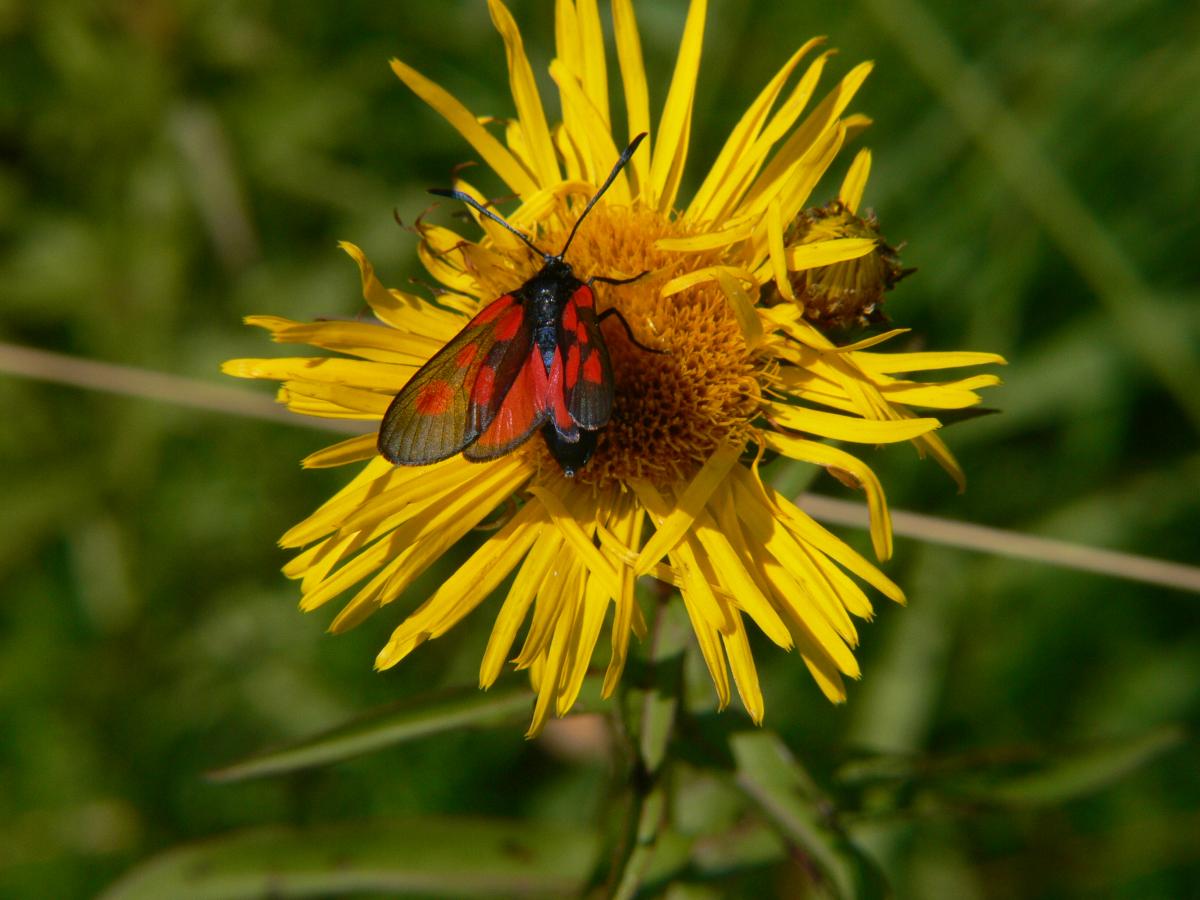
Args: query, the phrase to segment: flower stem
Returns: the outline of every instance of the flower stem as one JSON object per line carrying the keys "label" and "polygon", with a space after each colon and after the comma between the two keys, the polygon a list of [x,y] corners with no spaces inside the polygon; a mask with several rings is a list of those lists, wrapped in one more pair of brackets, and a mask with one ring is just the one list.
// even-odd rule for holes
{"label": "flower stem", "polygon": [[667,812],[667,789],[661,777],[669,760],[668,752],[679,709],[682,681],[682,650],[686,633],[672,614],[681,604],[660,597],[651,626],[649,641],[650,656],[637,686],[625,688],[619,708],[617,728],[626,738],[627,751],[631,760],[629,780],[630,798],[628,814],[609,882],[608,897],[625,899],[635,896],[653,856]]}

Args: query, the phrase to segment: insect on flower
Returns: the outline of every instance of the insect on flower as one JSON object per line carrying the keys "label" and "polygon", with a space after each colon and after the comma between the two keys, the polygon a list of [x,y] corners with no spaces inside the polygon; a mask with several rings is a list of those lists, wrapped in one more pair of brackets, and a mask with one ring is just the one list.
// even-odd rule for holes
{"label": "insect on flower", "polygon": [[523,285],[489,303],[441,350],[424,365],[395,396],[382,419],[378,440],[379,453],[396,465],[427,465],[461,453],[470,461],[485,461],[507,454],[522,444],[540,427],[551,454],[569,477],[585,465],[595,449],[598,433],[611,418],[614,396],[612,368],[600,323],[614,315],[637,347],[655,353],[635,340],[628,324],[615,307],[597,315],[592,285],[596,282],[618,285],[631,283],[648,273],[625,279],[596,276],[581,281],[564,258],[580,225],[645,138],[644,132],[633,139],[576,221],[562,249],[555,255],[540,250],[529,238],[462,191],[438,189],[430,193],[462,201],[516,235],[544,260],[541,269]]}

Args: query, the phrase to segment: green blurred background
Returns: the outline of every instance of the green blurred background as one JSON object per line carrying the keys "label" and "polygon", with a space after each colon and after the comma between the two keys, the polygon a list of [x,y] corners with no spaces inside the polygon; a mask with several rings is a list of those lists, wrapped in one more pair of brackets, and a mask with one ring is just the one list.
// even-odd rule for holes
{"label": "green blurred background", "polygon": [[[954,426],[946,434],[970,477],[966,495],[905,447],[866,453],[898,507],[1194,564],[1200,542],[1200,457],[1197,453],[1200,241],[1200,7],[1193,3],[1061,0],[1028,5],[873,0],[849,4],[715,2],[707,29],[689,172],[693,185],[745,106],[796,45],[819,32],[841,49],[834,75],[867,57],[878,66],[853,108],[871,116],[875,166],[866,199],[917,273],[892,294],[886,310],[926,348],[1000,351],[1011,363],[987,402],[1004,413]],[[205,782],[203,771],[431,687],[473,683],[493,611],[487,610],[382,676],[370,664],[401,612],[390,609],[342,638],[323,634],[334,608],[302,617],[274,539],[347,479],[347,471],[300,472],[297,461],[332,438],[317,431],[1,376],[3,509],[0,525],[0,895],[90,896],[156,850],[260,822],[303,824],[420,812],[502,815],[586,825],[602,813],[613,773],[603,759],[568,759],[549,742],[524,742],[521,727],[437,736],[302,777],[225,786]],[[334,241],[359,242],[392,285],[420,275],[412,235],[395,227],[393,209],[411,220],[471,149],[388,72],[387,59],[397,55],[450,89],[478,113],[509,114],[503,51],[482,2],[289,4],[230,0],[0,1],[0,340],[216,382],[222,359],[280,352],[239,321],[246,314],[354,316],[362,307],[356,270]],[[903,897],[1196,897],[1200,880],[1200,773],[1190,741],[1070,801],[921,810],[872,819],[870,799],[845,789],[838,765],[861,748],[939,758],[1088,747],[1200,721],[1200,596],[900,540],[888,573],[909,591],[910,609],[886,608],[863,633],[863,679],[844,708],[827,705],[796,658],[757,644],[770,724],[857,815],[856,827]],[[645,1],[637,5],[655,108],[662,103],[683,19],[683,4]],[[539,74],[553,53],[552,3],[513,4]],[[722,887],[729,893],[783,883],[770,871]],[[848,493],[823,475],[813,488],[838,497]],[[974,78],[955,70],[956,51],[973,65]]]}

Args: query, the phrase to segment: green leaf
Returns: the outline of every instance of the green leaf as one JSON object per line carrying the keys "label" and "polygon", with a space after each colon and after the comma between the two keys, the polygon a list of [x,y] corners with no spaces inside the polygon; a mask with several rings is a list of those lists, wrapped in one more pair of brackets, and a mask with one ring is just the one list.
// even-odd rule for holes
{"label": "green leaf", "polygon": [[969,784],[960,791],[974,799],[990,801],[1006,807],[1021,807],[1053,805],[1104,789],[1183,742],[1183,735],[1176,727],[1154,731],[1135,738],[1113,742],[1053,758],[1037,769],[988,783]]}
{"label": "green leaf", "polygon": [[415,818],[407,820],[366,823],[300,830],[270,828],[234,834],[199,844],[173,849],[133,869],[101,896],[103,900],[232,900],[267,897],[280,898],[323,896],[365,892],[394,894],[415,893],[439,896],[573,896],[581,889],[594,863],[599,844],[596,834],[557,824],[551,825],[502,820]]}
{"label": "green leaf", "polygon": [[944,805],[947,812],[961,812],[962,801],[968,801],[971,807],[1023,808],[1058,804],[1101,790],[1181,744],[1185,737],[1179,728],[1167,727],[1134,737],[1067,751],[1051,751],[1027,747],[1002,747],[943,757],[873,755],[841,765],[836,778],[843,787],[859,791],[873,791],[875,809],[866,816],[888,815],[917,804],[925,813]]}
{"label": "green leaf", "polygon": [[387,746],[462,727],[490,727],[518,720],[529,713],[532,695],[523,687],[485,692],[474,689],[461,689],[416,699],[377,710],[345,725],[270,752],[255,756],[210,773],[209,778],[215,781],[228,782],[275,775],[330,764],[378,750]]}
{"label": "green leaf", "polygon": [[824,876],[838,898],[872,898],[886,896],[886,886],[878,869],[847,837],[833,818],[833,807],[774,731],[739,732],[731,736],[730,745],[736,764],[736,781],[746,794],[755,801],[788,842],[805,852]]}

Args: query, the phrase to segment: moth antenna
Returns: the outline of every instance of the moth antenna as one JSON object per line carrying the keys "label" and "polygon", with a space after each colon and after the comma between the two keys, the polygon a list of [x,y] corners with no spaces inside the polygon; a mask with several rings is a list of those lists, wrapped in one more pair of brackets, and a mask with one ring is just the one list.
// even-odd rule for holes
{"label": "moth antenna", "polygon": [[549,255],[537,247],[530,238],[512,226],[502,218],[482,205],[471,196],[461,191],[452,189],[428,189],[429,194],[457,200],[463,202],[481,214],[497,223],[516,236],[535,253],[544,259],[549,259]]}
{"label": "moth antenna", "polygon": [[611,185],[621,170],[627,163],[641,142],[647,135],[646,131],[636,135],[621,155],[603,184],[588,202],[584,210],[576,221],[561,251],[556,255],[560,260],[565,254],[582,222],[596,203]]}

